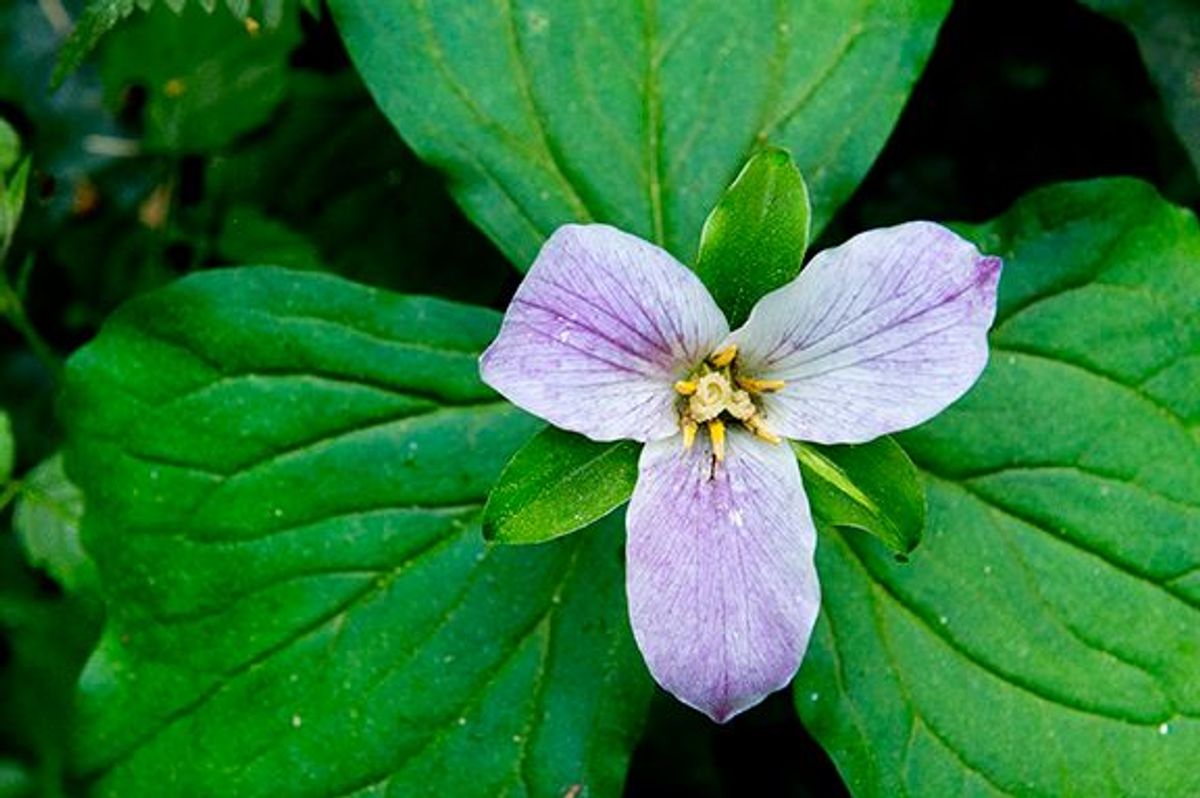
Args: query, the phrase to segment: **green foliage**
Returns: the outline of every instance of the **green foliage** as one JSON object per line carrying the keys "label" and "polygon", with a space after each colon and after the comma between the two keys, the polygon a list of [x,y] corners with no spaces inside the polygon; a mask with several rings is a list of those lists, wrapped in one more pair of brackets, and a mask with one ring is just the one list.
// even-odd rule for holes
{"label": "green foliage", "polygon": [[11,424],[8,414],[0,410],[0,489],[11,479],[14,465],[15,456]]}
{"label": "green foliage", "polygon": [[0,175],[6,174],[17,162],[21,151],[21,143],[18,134],[6,120],[0,117]]}
{"label": "green foliage", "polygon": [[825,535],[818,553],[825,594],[821,622],[795,688],[796,705],[857,796],[970,794],[1086,796],[1103,795],[1182,796],[1200,794],[1200,654],[1196,633],[1200,625],[1200,393],[1200,230],[1193,215],[1168,205],[1143,183],[1115,180],[1061,186],[1034,193],[994,222],[968,231],[984,250],[1005,256],[1000,315],[993,334],[992,362],[974,391],[937,420],[903,437],[928,486],[929,516],[925,540],[909,565],[901,566],[855,538]]}
{"label": "green foliage", "polygon": [[1194,0],[1080,0],[1083,4],[1126,25],[1137,39],[1139,48],[1153,80],[1167,107],[1176,133],[1189,153],[1194,168],[1200,174],[1200,17]]}
{"label": "green foliage", "polygon": [[417,153],[448,173],[456,199],[520,269],[528,268],[545,235],[564,222],[604,221],[656,242],[686,261],[694,252],[704,218],[754,149],[769,140],[791,150],[810,185],[819,230],[863,177],[893,125],[949,7],[949,0],[873,3],[844,0],[697,4],[681,0],[612,4],[602,10],[582,0],[567,0],[519,10],[511,3],[440,4],[403,0],[334,0],[329,4],[353,59],[386,114]]}
{"label": "green foliage", "polygon": [[542,795],[616,793],[645,710],[649,684],[625,622],[618,518],[561,542],[524,550],[485,547],[478,525],[484,496],[506,460],[534,430],[534,422],[497,399],[477,378],[477,355],[498,329],[498,315],[486,310],[374,291],[327,276],[258,267],[196,275],[128,304],[69,364],[63,416],[70,427],[67,467],[88,498],[83,536],[104,580],[110,615],[103,640],[82,677],[78,764],[102,794],[129,794],[169,782],[181,794],[278,795],[282,779],[291,795],[361,794],[372,788],[401,794],[494,795],[507,790]]}
{"label": "green foliage", "polygon": [[66,476],[61,456],[55,455],[34,468],[23,479],[13,515],[13,527],[31,565],[45,569],[56,582],[70,592],[91,593],[97,588],[94,566],[83,549],[80,539],[80,524],[83,513],[83,497],[80,491]]}
{"label": "green foliage", "polygon": [[[78,22],[63,46],[51,77],[51,87],[56,89],[60,87],[69,74],[77,70],[105,36],[138,9],[149,12],[162,5],[179,15],[196,7],[211,15],[216,9],[218,0],[196,0],[192,3],[182,0],[89,0]],[[284,0],[262,0],[260,10],[252,0],[225,0],[225,5],[232,16],[244,22],[251,19],[251,28],[259,22],[251,17],[252,11],[261,10],[262,20],[268,29],[278,26],[284,18]],[[311,3],[301,3],[312,11]]]}
{"label": "green foliage", "polygon": [[287,58],[299,39],[298,15],[290,14],[275,28],[249,28],[228,13],[209,13],[194,2],[174,12],[162,4],[114,32],[102,54],[101,71],[108,97],[115,105],[131,85],[141,85],[146,91],[143,145],[146,149],[179,152],[204,151],[220,148],[241,134],[261,125],[284,97],[287,86]]}
{"label": "green foliage", "polygon": [[630,441],[599,443],[578,435],[551,427],[541,431],[520,449],[505,468],[488,498],[484,513],[483,530],[485,537],[500,543],[539,543],[582,529],[628,501],[637,478],[640,444]]}
{"label": "green foliage", "polygon": [[808,244],[810,211],[807,187],[789,152],[776,148],[766,148],[751,158],[710,213],[702,229],[695,269],[734,328],[744,323],[756,301],[767,293],[789,282],[799,273]]}
{"label": "green foliage", "polygon": [[829,446],[796,442],[792,444],[800,464],[805,488],[814,517],[819,526],[863,531],[876,536],[903,559],[919,545],[925,522],[925,495],[914,465],[899,445],[889,436],[861,445]]}

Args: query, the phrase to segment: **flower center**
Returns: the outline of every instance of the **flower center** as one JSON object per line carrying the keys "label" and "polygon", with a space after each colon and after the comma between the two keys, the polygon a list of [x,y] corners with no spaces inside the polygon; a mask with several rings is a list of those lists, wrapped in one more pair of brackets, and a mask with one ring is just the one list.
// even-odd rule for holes
{"label": "flower center", "polygon": [[760,395],[784,388],[784,381],[756,379],[739,373],[736,345],[730,344],[712,354],[696,368],[688,378],[677,382],[674,387],[681,398],[679,405],[680,423],[685,448],[691,448],[701,424],[705,426],[711,439],[714,457],[719,461],[724,459],[726,424],[739,423],[758,437],[772,443],[779,443],[781,439],[766,427],[758,402]]}

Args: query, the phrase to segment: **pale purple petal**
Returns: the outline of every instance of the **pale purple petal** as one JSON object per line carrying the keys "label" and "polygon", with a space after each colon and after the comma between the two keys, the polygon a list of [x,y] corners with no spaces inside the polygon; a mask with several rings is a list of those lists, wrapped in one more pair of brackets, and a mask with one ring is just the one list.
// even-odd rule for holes
{"label": "pale purple petal", "polygon": [[819,585],[814,563],[816,536],[795,456],[787,444],[768,444],[737,428],[728,434],[726,459],[714,467],[707,436],[685,451],[679,438],[648,443],[641,456],[639,478],[627,512],[627,592],[633,633],[655,680],[679,699],[721,723],[761,701],[766,695],[785,686],[798,670],[819,610]]}
{"label": "pale purple petal", "polygon": [[519,407],[556,425],[600,441],[628,438],[644,441],[670,436],[679,430],[672,384],[716,348],[729,333],[726,319],[698,278],[661,248],[608,226],[595,224],[562,226],[548,239],[512,300],[498,337],[481,358],[481,373],[485,382]]}
{"label": "pale purple petal", "polygon": [[730,336],[738,345],[741,369],[752,376],[785,380],[784,390],[764,397],[764,419],[774,432],[791,438],[826,443],[858,443],[920,424],[943,410],[971,387],[985,366],[988,353],[986,335],[994,317],[1001,260],[980,255],[974,246],[945,228],[929,222],[914,222],[860,234],[841,246],[819,253],[794,281],[767,295],[755,306],[745,326]]}

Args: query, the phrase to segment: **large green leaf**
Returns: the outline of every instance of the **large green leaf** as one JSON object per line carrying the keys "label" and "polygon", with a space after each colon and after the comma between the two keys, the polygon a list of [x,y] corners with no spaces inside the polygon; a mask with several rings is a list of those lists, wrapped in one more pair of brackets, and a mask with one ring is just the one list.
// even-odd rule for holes
{"label": "large green leaf", "polygon": [[88,500],[83,532],[108,594],[110,615],[104,638],[81,680],[78,765],[104,795],[379,795],[562,795],[581,785],[594,795],[617,794],[649,694],[649,682],[628,630],[623,597],[620,519],[537,549],[488,548],[478,528],[483,497],[508,457],[536,425],[477,381],[477,352],[497,331],[498,317],[490,311],[373,291],[328,276],[261,268],[204,273],[128,304],[69,364],[63,412],[69,427],[68,468]]}
{"label": "large green leaf", "polygon": [[469,214],[521,269],[528,266],[546,234],[565,221],[605,221],[664,245],[678,257],[692,260],[704,218],[754,149],[768,140],[790,149],[809,183],[818,230],[857,185],[883,144],[931,48],[950,0],[863,3],[858,0],[756,0],[738,3],[685,0],[434,3],[423,0],[332,0],[330,5],[354,61],[385,112],[419,155],[449,173],[451,190]]}
{"label": "large green leaf", "polygon": [[1135,181],[1113,180],[1056,187],[1035,193],[992,224],[967,231],[983,248],[1006,258],[991,362],[978,386],[941,418],[903,438],[928,483],[929,515],[925,541],[906,566],[851,537],[824,535],[818,555],[825,602],[814,644],[796,685],[796,703],[807,725],[830,752],[856,795],[1186,796],[1200,790],[1200,565],[1200,232],[1195,219]]}

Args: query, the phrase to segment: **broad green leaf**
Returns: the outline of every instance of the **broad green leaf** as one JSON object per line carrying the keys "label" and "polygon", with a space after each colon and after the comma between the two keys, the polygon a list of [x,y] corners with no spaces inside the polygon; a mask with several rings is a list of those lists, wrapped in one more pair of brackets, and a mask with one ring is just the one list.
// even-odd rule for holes
{"label": "broad green leaf", "polygon": [[797,707],[857,796],[999,795],[1108,796],[1182,796],[1200,794],[1200,495],[1200,230],[1193,215],[1168,204],[1146,185],[1126,179],[1058,186],[1034,193],[993,223],[967,231],[983,249],[1006,258],[991,361],[978,386],[940,418],[902,438],[927,484],[929,507],[925,540],[906,566],[850,536],[824,535],[819,550],[824,610],[794,693]]}
{"label": "broad green leaf", "polygon": [[11,424],[9,417],[4,411],[0,410],[0,490],[11,479],[13,471],[15,455]]}
{"label": "broad green leaf", "polygon": [[186,152],[217,149],[266,121],[286,92],[288,56],[299,40],[298,15],[292,14],[275,28],[250,28],[227,12],[208,13],[193,2],[177,14],[160,4],[147,13],[138,15],[112,34],[100,60],[106,95],[114,105],[130,85],[142,85],[146,91],[144,144],[147,149]]}
{"label": "broad green leaf", "polygon": [[[57,89],[69,74],[77,70],[105,36],[138,9],[146,11],[154,6],[156,0],[89,0],[72,32],[62,47],[51,78],[51,87]],[[278,26],[283,17],[283,0],[262,0],[263,19],[268,27]],[[251,0],[226,0],[225,4],[232,16],[245,21],[254,9]],[[177,14],[185,10],[186,0],[161,0],[165,6]],[[198,6],[208,14],[216,10],[216,0],[198,0]],[[301,5],[307,7],[305,0],[301,0]]]}
{"label": "broad green leaf", "polygon": [[187,795],[278,796],[361,795],[618,794],[651,687],[624,617],[620,517],[565,540],[535,548],[487,547],[478,528],[484,497],[506,461],[537,425],[478,381],[477,356],[499,327],[493,311],[369,290],[332,277],[262,267],[203,273],[129,303],[69,363],[62,414],[68,428],[67,469],[87,497],[83,540],[95,559],[108,597],[109,625],[81,680],[77,765],[100,795]]}
{"label": "broad green leaf", "polygon": [[488,498],[483,517],[483,531],[486,538],[502,543],[539,543],[574,532],[603,517],[630,499],[637,476],[641,445],[635,442],[598,443],[581,436],[551,427],[544,429],[519,450],[505,468]]}
{"label": "broad green leaf", "polygon": [[66,476],[61,455],[55,455],[39,465],[24,477],[13,515],[13,527],[25,551],[29,563],[45,570],[69,592],[91,592],[96,584],[94,566],[83,549],[78,532],[83,511],[83,498],[79,490]]}
{"label": "broad green leaf", "polygon": [[793,0],[728,3],[663,0],[659,2],[433,3],[422,0],[331,0],[330,5],[349,52],[385,113],[418,155],[446,172],[457,200],[520,269],[528,268],[546,234],[565,222],[604,221],[661,244],[682,260],[692,258],[704,219],[751,153],[767,141],[790,149],[808,181],[819,230],[860,181],[883,144],[930,50],[950,0],[863,3],[858,0]]}
{"label": "broad green leaf", "polygon": [[744,323],[756,301],[767,293],[792,280],[799,272],[808,243],[810,215],[809,198],[804,180],[788,152],[777,148],[766,148],[753,156],[710,213],[702,229],[696,271],[728,318],[731,326],[737,327]]}
{"label": "broad green leaf", "polygon": [[800,464],[805,488],[814,517],[823,526],[859,530],[876,536],[902,559],[919,545],[925,522],[925,494],[914,466],[903,450],[893,439],[885,437],[863,445],[826,446],[796,442],[792,444]]}
{"label": "broad green leaf", "polygon": [[1080,0],[1084,5],[1126,25],[1135,36],[1143,59],[1164,102],[1175,131],[1184,145],[1196,170],[1200,174],[1200,12],[1195,0]]}

